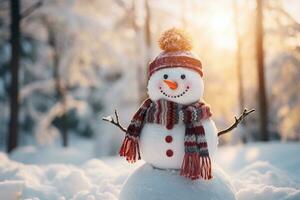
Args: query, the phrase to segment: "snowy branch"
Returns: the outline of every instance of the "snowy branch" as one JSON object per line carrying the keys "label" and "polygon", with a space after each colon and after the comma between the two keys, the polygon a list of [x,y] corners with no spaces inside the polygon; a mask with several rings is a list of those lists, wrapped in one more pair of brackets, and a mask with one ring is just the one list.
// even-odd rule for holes
{"label": "snowy branch", "polygon": [[118,127],[124,132],[126,133],[127,130],[119,123],[119,116],[117,111],[115,108],[115,116],[116,120],[113,120],[115,119],[111,116],[103,117],[102,120],[109,122]]}
{"label": "snowy branch", "polygon": [[23,12],[22,14],[21,12],[21,19],[23,19],[30,15],[32,13],[37,9],[42,6],[43,2],[44,1],[40,0],[39,1],[35,3],[24,11]]}
{"label": "snowy branch", "polygon": [[235,115],[235,122],[229,127],[219,132],[218,133],[218,137],[219,137],[224,134],[226,134],[226,133],[231,131],[238,126],[238,124],[244,120],[246,116],[250,114],[256,110],[253,109],[249,111],[245,108],[243,112],[238,118]]}
{"label": "snowy branch", "polygon": [[52,80],[46,80],[31,82],[33,83],[28,84],[21,89],[20,94],[20,100],[22,100],[27,97],[31,95],[36,91],[40,91],[47,92],[53,90],[55,83],[55,81],[51,79]]}
{"label": "snowy branch", "polygon": [[65,110],[64,107],[63,102],[58,102],[51,107],[47,112],[39,116],[39,119],[37,124],[36,133],[36,138],[39,144],[49,144],[53,143],[54,139],[59,135],[59,130],[52,124],[55,118],[58,117],[62,116],[68,112],[70,110],[74,108],[80,112],[81,110],[85,109],[86,105],[87,104],[83,101],[78,100],[74,98],[70,95],[66,96],[67,103],[68,101],[67,107]]}

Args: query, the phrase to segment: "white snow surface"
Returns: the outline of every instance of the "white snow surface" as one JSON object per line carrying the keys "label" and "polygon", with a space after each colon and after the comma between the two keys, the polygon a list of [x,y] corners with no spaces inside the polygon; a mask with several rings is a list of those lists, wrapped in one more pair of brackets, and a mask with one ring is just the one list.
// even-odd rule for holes
{"label": "white snow surface", "polygon": [[[133,165],[126,163],[123,158],[113,157],[109,157],[101,159],[91,159],[90,156],[81,156],[83,153],[81,148],[71,150],[72,153],[57,150],[57,161],[54,156],[50,157],[51,163],[48,159],[49,155],[54,154],[52,149],[49,154],[46,148],[42,151],[32,150],[29,153],[23,149],[15,151],[10,158],[4,153],[0,153],[0,199],[11,200],[19,199],[44,200],[64,200],[68,199],[73,200],[114,200],[119,199],[119,194],[123,185],[129,176],[133,172],[145,162],[141,161]],[[217,166],[225,171],[226,180],[230,181],[234,188],[235,195],[238,200],[264,200],[268,199],[277,200],[300,200],[300,156],[298,155],[300,151],[300,143],[283,143],[275,142],[273,143],[255,143],[244,146],[237,146],[223,147],[219,148],[216,158]],[[183,190],[181,194],[183,196],[189,197],[189,193]],[[42,155],[36,156],[34,152]],[[80,155],[80,160],[75,156]],[[63,163],[64,157],[67,163]],[[25,159],[27,164],[22,163],[18,161],[25,162]],[[159,187],[160,181],[156,181]]]}
{"label": "white snow surface", "polygon": [[199,200],[199,196],[201,199],[222,200],[236,200],[235,195],[234,189],[231,183],[230,178],[215,164],[213,167],[214,177],[211,181],[200,180],[190,180],[180,176],[179,174],[179,170],[164,170],[153,168],[150,164],[146,164],[141,167],[135,171],[133,173],[128,179],[124,185],[121,191],[119,196],[119,200],[164,200],[168,199],[173,200],[181,200],[185,199],[192,200]]}

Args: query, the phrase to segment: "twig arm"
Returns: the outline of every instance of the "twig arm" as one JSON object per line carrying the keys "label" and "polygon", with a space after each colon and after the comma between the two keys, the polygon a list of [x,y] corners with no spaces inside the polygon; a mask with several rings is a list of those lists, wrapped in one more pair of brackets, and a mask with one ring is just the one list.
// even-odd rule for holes
{"label": "twig arm", "polygon": [[229,127],[219,132],[218,133],[218,137],[219,137],[224,134],[226,134],[226,133],[231,131],[238,126],[238,124],[244,120],[248,115],[255,111],[254,109],[253,109],[249,111],[246,109],[244,109],[243,113],[237,118],[235,115],[235,122]]}
{"label": "twig arm", "polygon": [[[218,137],[231,131],[238,126],[238,124],[242,122],[248,115],[255,111],[254,109],[253,109],[249,111],[246,109],[244,109],[243,113],[237,118],[235,115],[234,119],[235,117],[235,122],[229,127],[219,132],[218,133]],[[119,121],[119,116],[117,110],[114,111],[114,112],[116,120],[111,116],[103,117],[102,120],[106,121],[116,126],[121,130],[126,133],[127,131],[127,129],[122,126]]]}
{"label": "twig arm", "polygon": [[121,130],[126,133],[127,132],[126,128],[125,128],[120,124],[119,120],[119,116],[117,111],[115,108],[115,112],[114,110],[116,120],[113,120],[115,119],[111,116],[103,117],[102,120],[109,122],[116,126]]}

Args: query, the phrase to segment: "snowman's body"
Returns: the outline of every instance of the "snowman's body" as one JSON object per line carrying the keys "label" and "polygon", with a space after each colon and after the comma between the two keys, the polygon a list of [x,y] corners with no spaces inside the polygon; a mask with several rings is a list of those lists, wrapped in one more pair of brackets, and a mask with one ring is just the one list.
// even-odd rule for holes
{"label": "snowman's body", "polygon": [[[157,168],[166,169],[180,169],[182,164],[183,159],[185,152],[184,144],[185,126],[183,122],[179,122],[178,124],[175,124],[173,128],[169,130],[164,125],[151,123],[146,123],[143,128],[140,137],[140,152],[143,160]],[[179,67],[173,69],[163,69],[156,72],[150,77],[148,84],[148,94],[150,99],[154,101],[161,99],[165,99],[171,101],[184,105],[189,105],[202,99],[204,87],[203,81],[199,74],[192,70]],[[218,141],[217,134],[217,130],[214,123],[210,118],[202,121],[204,129],[210,157],[216,152]],[[166,80],[172,83],[176,83],[176,88],[164,83]]]}
{"label": "snowman's body", "polygon": [[[170,131],[165,126],[158,124],[152,124],[146,123],[143,128],[140,139],[140,148],[141,156],[144,161],[152,165],[157,168],[164,169],[180,169],[181,167],[184,155],[184,145],[185,127],[183,123],[175,125]],[[217,130],[214,123],[211,119],[203,120],[202,124],[204,128],[209,151],[211,157],[212,157],[217,148]]]}

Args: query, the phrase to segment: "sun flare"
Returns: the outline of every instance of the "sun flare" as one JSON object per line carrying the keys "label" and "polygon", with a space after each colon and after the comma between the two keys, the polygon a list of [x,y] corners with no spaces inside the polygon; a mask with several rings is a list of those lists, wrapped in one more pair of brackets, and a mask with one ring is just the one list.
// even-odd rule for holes
{"label": "sun flare", "polygon": [[211,17],[209,25],[210,26],[212,31],[214,44],[218,47],[223,49],[234,50],[236,47],[235,28],[234,26],[232,14],[229,12],[222,11],[215,14]]}

